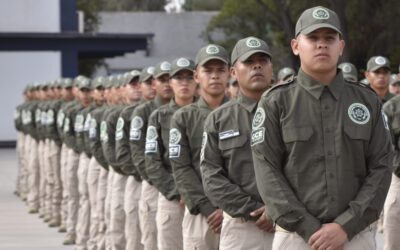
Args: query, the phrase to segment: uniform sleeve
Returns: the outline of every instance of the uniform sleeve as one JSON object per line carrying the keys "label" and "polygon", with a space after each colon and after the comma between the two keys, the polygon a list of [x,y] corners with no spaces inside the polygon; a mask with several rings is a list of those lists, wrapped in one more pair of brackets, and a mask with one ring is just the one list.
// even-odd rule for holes
{"label": "uniform sleeve", "polygon": [[[149,118],[146,136],[145,156],[146,170],[147,175],[152,184],[158,189],[160,193],[164,195],[168,200],[179,200],[180,198],[179,194],[176,188],[172,173],[169,173],[164,165],[163,159],[163,155],[166,149],[163,145],[161,123],[160,125],[158,117],[159,113],[156,109],[150,116]],[[154,133],[156,133],[154,137]]]}
{"label": "uniform sleeve", "polygon": [[264,205],[254,200],[250,195],[246,193],[236,184],[229,179],[224,159],[218,145],[219,137],[215,122],[215,113],[211,113],[207,118],[204,126],[203,145],[200,162],[200,166],[205,192],[213,203],[233,217],[242,217],[248,220],[255,220],[250,215],[250,213]]}
{"label": "uniform sleeve", "polygon": [[390,185],[391,177],[390,167],[392,162],[392,153],[389,129],[385,123],[380,104],[377,99],[376,110],[373,121],[374,123],[370,142],[366,153],[367,175],[363,181],[363,183],[355,199],[350,202],[348,209],[338,216],[335,220],[335,222],[341,225],[346,232],[350,240],[366,227],[378,219],[383,207],[388,190]]}
{"label": "uniform sleeve", "polygon": [[[186,126],[182,116],[177,113],[172,117],[171,124],[171,129],[177,129],[182,137],[176,145],[170,145],[170,159],[177,188],[191,214],[195,214],[196,215],[200,213],[206,217],[207,217],[217,209],[215,207],[207,197],[204,192],[202,181],[192,162],[200,159],[194,159],[191,150],[188,136],[186,132]],[[171,149],[175,149],[173,154],[171,153]]]}
{"label": "uniform sleeve", "polygon": [[100,137],[100,126],[97,121],[96,117],[92,116],[90,124],[89,132],[89,136],[90,150],[92,154],[98,162],[102,167],[108,170],[108,163],[106,159],[103,154],[101,142]]}
{"label": "uniform sleeve", "polygon": [[133,156],[134,164],[136,166],[138,171],[142,178],[151,183],[148,177],[146,172],[145,157],[145,141],[147,125],[147,118],[149,117],[144,117],[143,109],[140,106],[134,110],[132,117],[131,123],[134,122],[134,129],[130,131],[130,147],[132,158]]}
{"label": "uniform sleeve", "polygon": [[307,242],[310,236],[320,228],[321,224],[319,220],[309,213],[305,207],[297,198],[284,175],[285,146],[283,142],[280,124],[279,104],[275,102],[272,98],[267,99],[263,97],[257,106],[265,111],[264,122],[259,122],[259,126],[252,128],[252,149],[256,180],[259,192],[268,210],[269,214],[276,224],[289,231],[298,233]]}

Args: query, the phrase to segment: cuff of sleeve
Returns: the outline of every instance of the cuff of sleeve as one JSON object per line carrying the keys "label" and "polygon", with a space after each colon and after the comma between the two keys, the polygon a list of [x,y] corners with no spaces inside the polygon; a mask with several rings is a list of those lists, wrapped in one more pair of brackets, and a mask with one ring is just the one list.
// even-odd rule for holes
{"label": "cuff of sleeve", "polygon": [[348,240],[351,241],[351,240],[356,234],[354,226],[355,226],[353,222],[354,217],[348,210],[338,216],[334,221],[336,223],[340,225],[347,234]]}
{"label": "cuff of sleeve", "polygon": [[301,236],[306,242],[308,242],[310,237],[321,227],[321,225],[320,221],[311,215],[309,214],[299,214],[291,213],[286,215],[282,216],[276,220],[276,224],[277,224],[284,229],[285,229],[291,232],[295,232]]}
{"label": "cuff of sleeve", "polygon": [[205,202],[207,203],[204,203],[200,205],[199,206],[199,210],[201,214],[207,218],[209,215],[213,213],[216,209],[210,202]]}
{"label": "cuff of sleeve", "polygon": [[264,205],[264,204],[260,202],[256,202],[255,206],[249,212],[245,217],[246,220],[249,221],[254,221],[254,222],[258,220],[261,215],[260,213],[260,215],[255,217],[250,215],[250,213],[266,205]]}

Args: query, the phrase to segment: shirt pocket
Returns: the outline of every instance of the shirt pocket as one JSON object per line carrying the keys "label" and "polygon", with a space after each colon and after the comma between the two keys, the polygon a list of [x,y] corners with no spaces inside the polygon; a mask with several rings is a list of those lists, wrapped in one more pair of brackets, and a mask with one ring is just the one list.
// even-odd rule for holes
{"label": "shirt pocket", "polygon": [[306,126],[302,127],[284,127],[282,133],[283,141],[287,144],[289,144],[295,142],[306,142],[310,140],[314,132],[312,128],[313,127]]}
{"label": "shirt pocket", "polygon": [[219,149],[222,151],[228,151],[235,148],[239,148],[243,147],[248,140],[248,135],[247,137],[244,133],[243,135],[236,136],[234,137],[228,138],[221,140],[219,140],[218,145]]}

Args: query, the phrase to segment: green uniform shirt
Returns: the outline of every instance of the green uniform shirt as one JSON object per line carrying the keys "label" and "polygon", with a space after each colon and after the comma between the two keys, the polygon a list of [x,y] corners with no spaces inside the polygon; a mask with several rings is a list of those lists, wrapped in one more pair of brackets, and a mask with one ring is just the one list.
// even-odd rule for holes
{"label": "green uniform shirt", "polygon": [[137,181],[141,181],[140,175],[134,165],[134,160],[131,154],[129,142],[129,138],[131,123],[131,117],[134,110],[137,106],[144,102],[139,102],[124,108],[121,113],[117,123],[117,130],[115,135],[116,145],[116,159],[122,172],[127,175],[132,175]]}
{"label": "green uniform shirt", "polygon": [[257,189],[254,172],[254,168],[251,151],[251,124],[257,106],[257,102],[240,94],[237,99],[231,101],[223,105],[211,113],[205,121],[203,137],[204,139],[200,165],[204,186],[205,193],[213,203],[233,217],[240,217],[249,220],[254,220],[250,213],[264,205]]}
{"label": "green uniform shirt", "polygon": [[27,103],[24,108],[23,115],[23,120],[24,132],[25,130],[27,135],[28,134],[33,138],[36,140],[35,131],[35,124],[36,126],[35,119],[35,114],[36,106],[38,105],[38,101],[34,100]]}
{"label": "green uniform shirt", "polygon": [[392,155],[389,131],[382,118],[381,103],[376,94],[367,87],[354,83],[346,82],[340,73],[327,87],[313,80],[300,69],[297,79],[291,82],[274,87],[262,96],[252,126],[252,134],[253,154],[257,184],[262,198],[268,209],[268,213],[278,225],[290,231],[295,231],[306,240],[325,223],[335,222],[341,225],[346,232],[349,240],[379,218],[390,183],[390,166]]}
{"label": "green uniform shirt", "polygon": [[134,160],[134,164],[141,177],[151,184],[146,172],[145,157],[145,152],[146,132],[148,121],[149,116],[154,110],[162,105],[161,99],[157,95],[154,100],[146,102],[138,106],[133,112],[131,122],[130,139],[130,143],[131,153]]}
{"label": "green uniform shirt", "polygon": [[[206,118],[212,110],[208,105],[204,99],[200,97],[197,102],[186,106],[176,111],[171,120],[171,130],[177,130],[181,137],[179,141],[170,146],[170,155],[169,155],[177,188],[191,214],[196,215],[200,213],[206,217],[216,210],[216,208],[207,197],[204,193],[200,170],[200,155],[204,123]],[[227,101],[226,97],[223,102]]]}
{"label": "green uniform shirt", "polygon": [[385,96],[381,99],[382,103],[383,104],[384,104],[392,98],[396,96],[388,91]]}
{"label": "green uniform shirt", "polygon": [[167,200],[180,200],[180,196],[176,187],[172,173],[172,169],[169,158],[169,138],[171,117],[179,107],[173,99],[169,103],[162,106],[152,112],[148,120],[146,136],[145,155],[146,173],[150,181]]}
{"label": "green uniform shirt", "polygon": [[383,105],[383,110],[387,117],[389,126],[391,130],[392,138],[392,142],[395,149],[395,152],[393,162],[393,171],[396,176],[400,178],[400,96],[396,96],[388,101]]}
{"label": "green uniform shirt", "polygon": [[63,101],[63,102],[61,105],[57,114],[57,127],[58,133],[62,143],[65,143],[64,125],[65,117],[65,112],[71,107],[77,103],[76,101],[69,101],[67,102]]}
{"label": "green uniform shirt", "polygon": [[76,128],[75,129],[75,124],[76,114],[81,110],[84,108],[80,103],[76,102],[73,105],[69,106],[69,108],[64,111],[65,116],[64,121],[63,127],[64,137],[64,141],[67,146],[77,152],[77,148],[75,132]]}
{"label": "green uniform shirt", "polygon": [[100,127],[101,127],[100,136],[103,150],[103,154],[107,160],[108,164],[118,173],[122,174],[122,172],[119,168],[116,160],[115,153],[115,130],[118,118],[121,112],[125,105],[117,105],[119,106],[114,106],[105,112]]}
{"label": "green uniform shirt", "polygon": [[106,110],[109,109],[109,106],[105,105],[102,106],[94,109],[90,114],[91,114],[91,118],[89,132],[89,141],[90,151],[100,165],[107,170],[109,166],[107,161],[103,153],[100,137],[100,126],[102,119],[103,116]]}
{"label": "green uniform shirt", "polygon": [[63,102],[62,100],[54,100],[49,103],[47,112],[46,117],[47,115],[46,124],[46,133],[48,136],[48,138],[56,142],[56,144],[60,146],[61,144],[61,140],[58,131],[56,118],[57,118],[59,110]]}
{"label": "green uniform shirt", "polygon": [[23,103],[19,105],[18,105],[15,110],[14,115],[14,125],[17,131],[22,132],[22,114],[21,114],[23,106],[24,106],[24,103]]}
{"label": "green uniform shirt", "polygon": [[[86,122],[87,116],[91,110],[95,108],[95,104],[91,104],[87,107],[85,107],[78,112],[77,113],[75,117],[74,129],[75,133],[76,147],[76,151],[79,153],[85,152],[89,158],[91,156],[90,152],[85,151],[86,147],[85,138],[85,133],[87,133],[88,133],[88,129],[89,127],[88,123],[90,122],[90,116],[87,124]],[[85,131],[85,123],[86,125],[86,132]]]}

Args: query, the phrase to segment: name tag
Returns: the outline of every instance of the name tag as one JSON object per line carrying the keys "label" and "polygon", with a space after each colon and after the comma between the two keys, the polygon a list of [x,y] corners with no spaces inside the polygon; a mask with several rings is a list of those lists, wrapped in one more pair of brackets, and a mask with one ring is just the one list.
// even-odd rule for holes
{"label": "name tag", "polygon": [[180,152],[181,146],[179,145],[169,145],[169,158],[179,158],[180,156]]}
{"label": "name tag", "polygon": [[153,153],[157,152],[157,141],[149,141],[151,142],[146,142],[145,149],[145,153]]}
{"label": "name tag", "polygon": [[219,135],[219,140],[224,140],[230,138],[235,137],[240,135],[239,131],[227,130],[229,131],[220,132]]}

